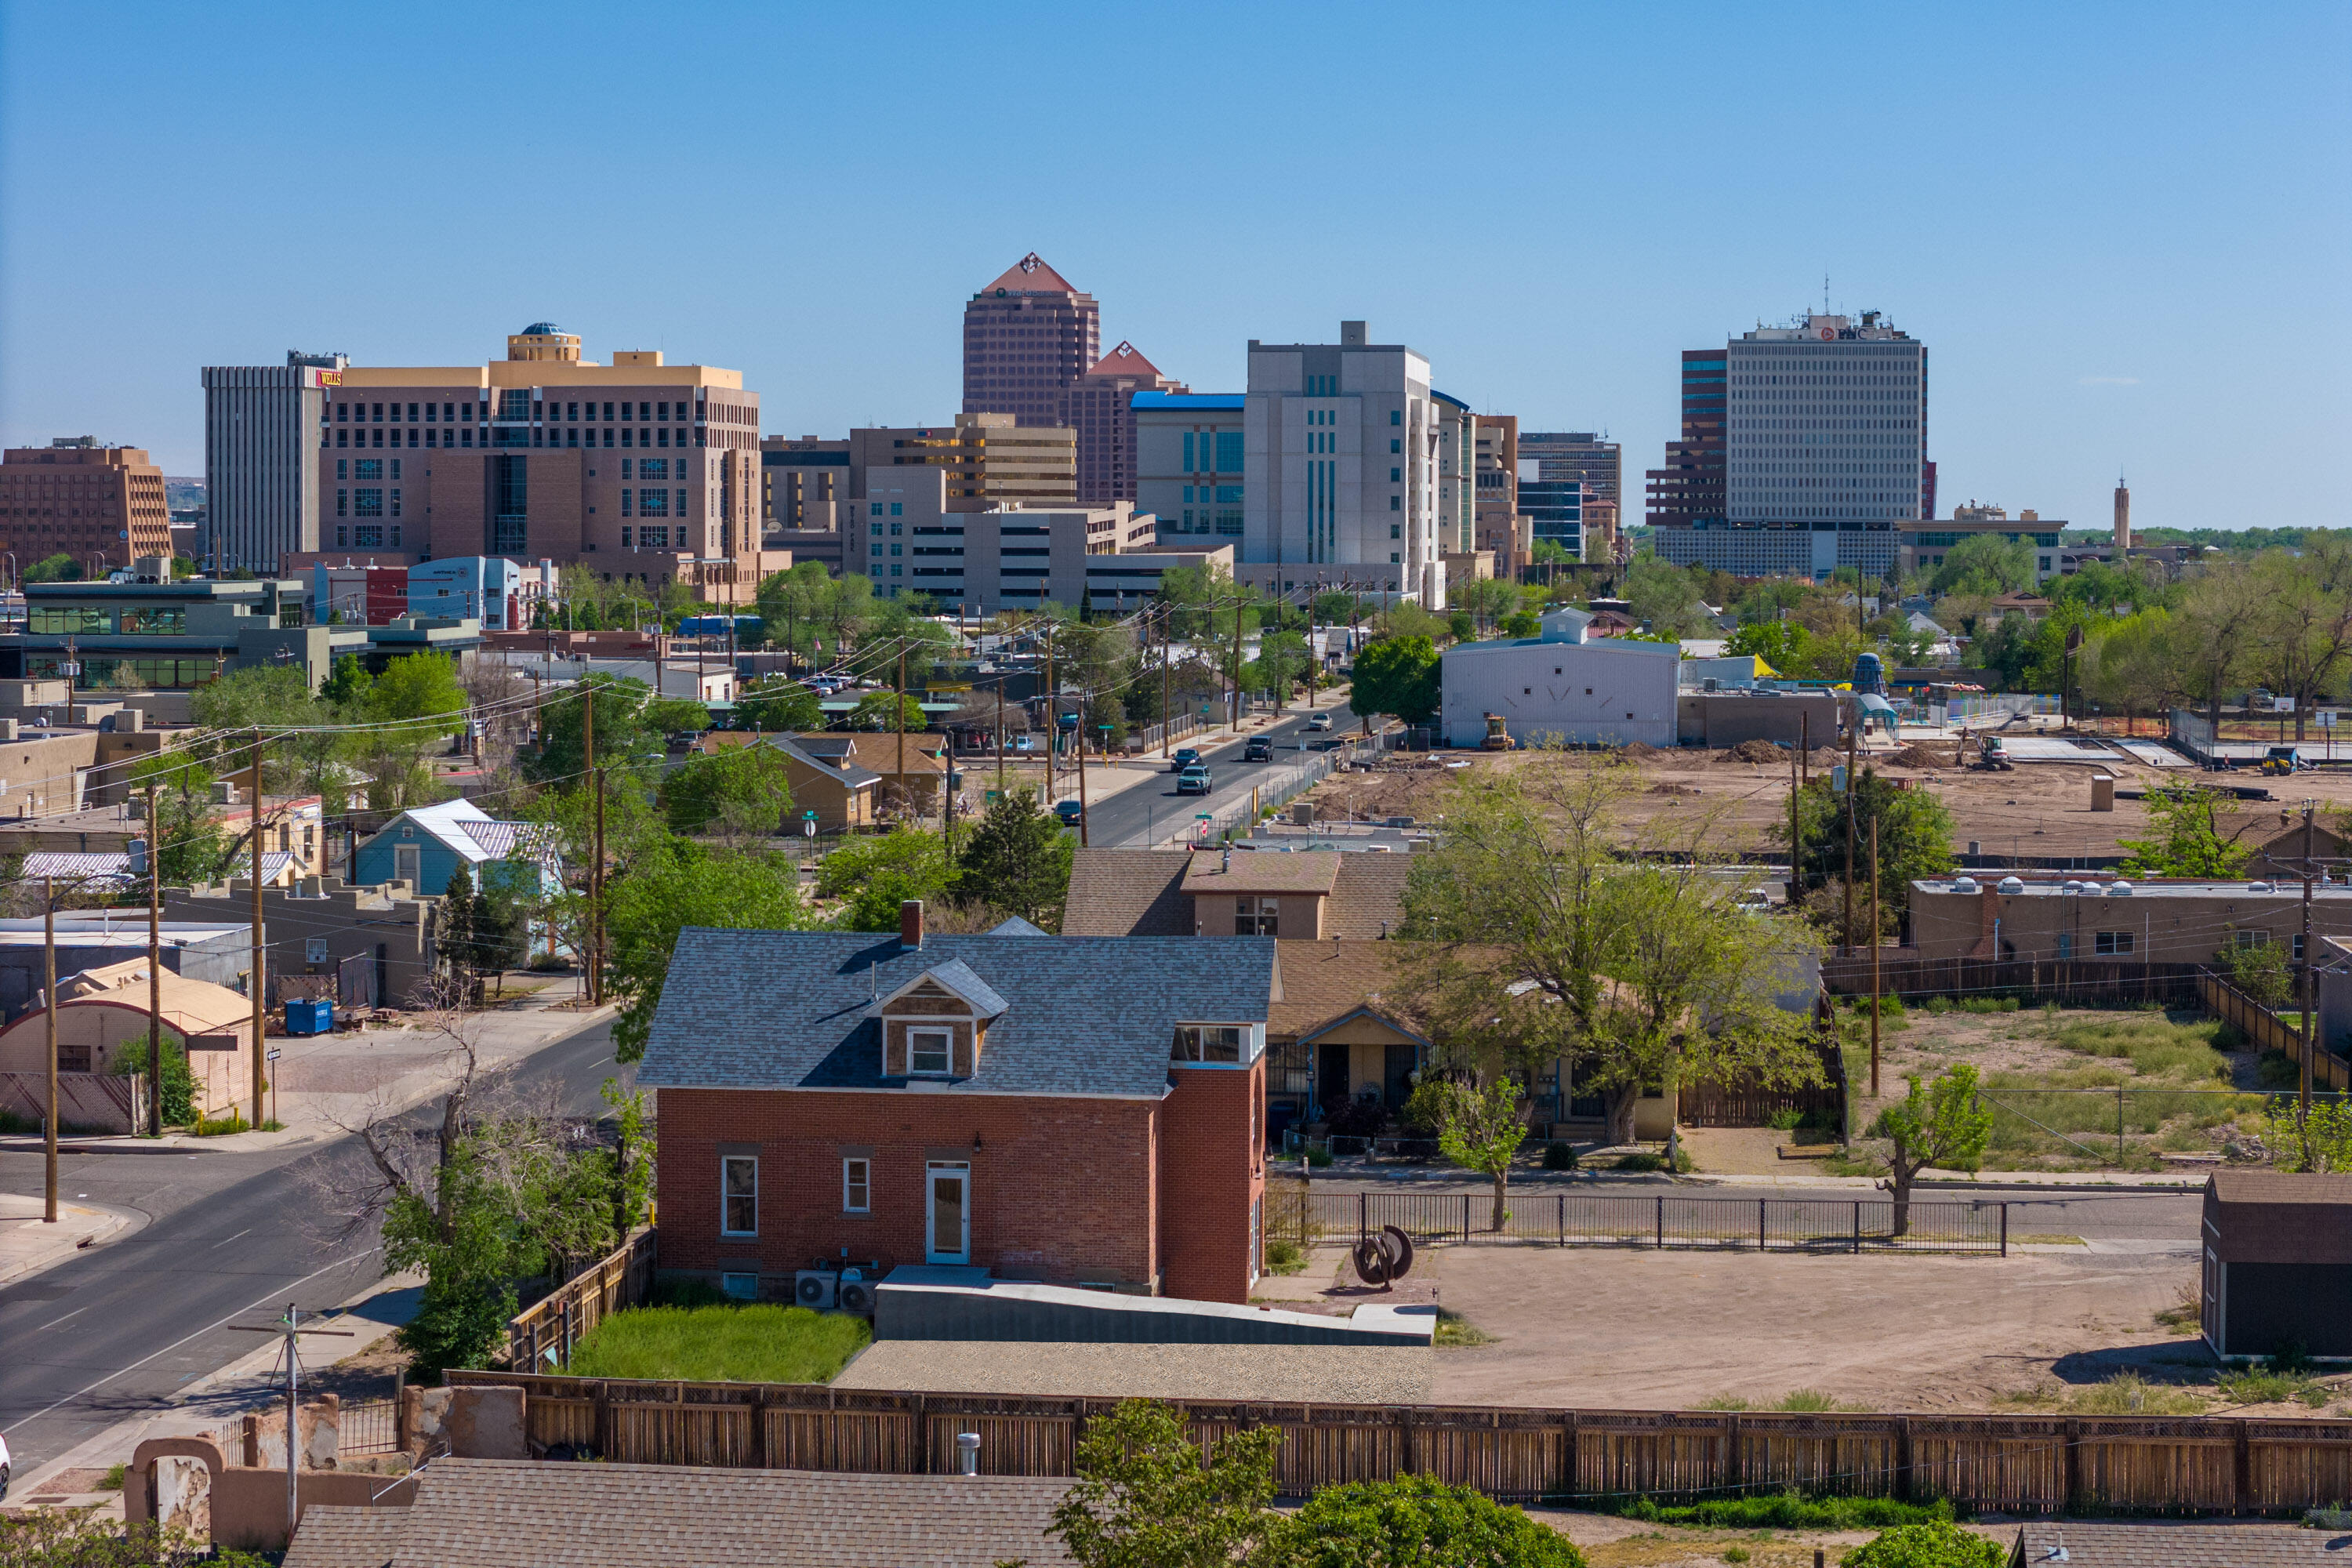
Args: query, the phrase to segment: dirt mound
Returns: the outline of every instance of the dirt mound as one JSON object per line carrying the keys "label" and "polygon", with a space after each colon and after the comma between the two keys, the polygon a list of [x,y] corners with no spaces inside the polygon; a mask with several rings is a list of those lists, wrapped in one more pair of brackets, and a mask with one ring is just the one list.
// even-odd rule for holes
{"label": "dirt mound", "polygon": [[1722,763],[1751,765],[1781,763],[1786,762],[1788,754],[1784,749],[1771,742],[1759,739],[1750,739],[1726,750],[1720,759]]}
{"label": "dirt mound", "polygon": [[1948,768],[1955,765],[1950,752],[1912,742],[1905,745],[1885,760],[1897,765],[1918,769]]}
{"label": "dirt mound", "polygon": [[1651,785],[1646,793],[1654,795],[1695,795],[1702,793],[1697,787],[1669,782],[1662,782]]}
{"label": "dirt mound", "polygon": [[1623,758],[1634,760],[1644,760],[1664,754],[1661,749],[1635,741],[1621,748],[1618,754]]}

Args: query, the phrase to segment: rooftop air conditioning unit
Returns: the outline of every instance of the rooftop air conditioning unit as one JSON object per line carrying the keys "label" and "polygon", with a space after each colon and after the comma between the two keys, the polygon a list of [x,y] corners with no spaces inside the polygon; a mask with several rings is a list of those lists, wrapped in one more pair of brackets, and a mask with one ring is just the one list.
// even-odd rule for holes
{"label": "rooftop air conditioning unit", "polygon": [[859,1269],[853,1268],[843,1270],[838,1279],[838,1307],[841,1311],[872,1317],[876,1304],[876,1282],[866,1279]]}
{"label": "rooftop air conditioning unit", "polygon": [[835,1308],[838,1276],[830,1269],[803,1269],[796,1271],[794,1278],[794,1303],[800,1306],[821,1311],[832,1310]]}

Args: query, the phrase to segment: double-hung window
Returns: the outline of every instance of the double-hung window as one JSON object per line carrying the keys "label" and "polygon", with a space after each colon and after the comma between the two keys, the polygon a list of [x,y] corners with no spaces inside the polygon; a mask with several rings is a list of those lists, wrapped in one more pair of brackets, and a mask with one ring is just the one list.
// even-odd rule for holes
{"label": "double-hung window", "polygon": [[2128,931],[2106,931],[2095,932],[2095,952],[2101,956],[2112,956],[2129,955],[2135,952],[2135,933]]}
{"label": "double-hung window", "polygon": [[758,1160],[756,1155],[726,1155],[721,1157],[721,1234],[728,1236],[754,1236],[758,1227]]}
{"label": "double-hung window", "polygon": [[908,1027],[908,1070],[911,1076],[947,1076],[950,1069],[952,1034],[950,1028]]}
{"label": "double-hung window", "polygon": [[863,1157],[849,1157],[843,1160],[843,1209],[849,1213],[870,1213],[870,1160]]}

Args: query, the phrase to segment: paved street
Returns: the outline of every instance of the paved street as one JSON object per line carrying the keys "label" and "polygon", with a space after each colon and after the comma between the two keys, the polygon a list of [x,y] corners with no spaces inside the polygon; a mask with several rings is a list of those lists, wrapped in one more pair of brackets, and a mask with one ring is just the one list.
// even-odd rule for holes
{"label": "paved street", "polygon": [[[319,1209],[313,1184],[327,1163],[348,1155],[349,1139],[321,1145],[225,1153],[142,1152],[68,1153],[61,1158],[61,1194],[141,1214],[146,1222],[134,1232],[0,1292],[0,1420],[20,1476],[121,1420],[156,1409],[189,1383],[254,1350],[257,1336],[226,1330],[231,1321],[268,1321],[290,1300],[308,1311],[346,1300],[382,1271],[373,1235],[337,1239],[307,1217]],[[517,1070],[519,1081],[563,1083],[566,1107],[581,1115],[603,1112],[596,1089],[613,1068],[609,1022],[600,1022],[533,1053]],[[39,1194],[44,1177],[38,1152],[0,1150],[0,1192]]]}
{"label": "paved street", "polygon": [[1254,782],[1328,742],[1348,738],[1360,731],[1360,722],[1344,702],[1326,695],[1320,710],[1333,713],[1334,731],[1314,735],[1306,731],[1307,714],[1296,711],[1259,731],[1274,741],[1275,758],[1272,763],[1244,763],[1241,757],[1247,735],[1190,736],[1176,744],[1201,749],[1210,766],[1215,788],[1210,796],[1177,795],[1173,772],[1120,792],[1091,808],[1087,841],[1097,847],[1145,848],[1192,822],[1197,813],[1219,811],[1246,801]]}

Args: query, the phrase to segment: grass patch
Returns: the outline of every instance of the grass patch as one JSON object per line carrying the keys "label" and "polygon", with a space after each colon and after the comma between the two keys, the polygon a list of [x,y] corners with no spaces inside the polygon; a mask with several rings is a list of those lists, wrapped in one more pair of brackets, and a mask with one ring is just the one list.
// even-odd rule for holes
{"label": "grass patch", "polygon": [[2333,1392],[2306,1371],[2284,1369],[2273,1366],[2223,1372],[2216,1381],[2223,1398],[2234,1404],[2248,1405],[2299,1403],[2315,1409],[2326,1406]]}
{"label": "grass patch", "polygon": [[1433,1345],[1438,1348],[1465,1348],[1495,1342],[1496,1337],[1479,1329],[1460,1314],[1441,1307],[1438,1310],[1438,1321],[1433,1336]]}
{"label": "grass patch", "polygon": [[1830,1413],[1858,1408],[1839,1402],[1824,1392],[1814,1389],[1797,1389],[1785,1394],[1776,1400],[1758,1403],[1738,1394],[1717,1394],[1704,1400],[1696,1407],[1703,1410],[1804,1413]]}
{"label": "grass patch", "polygon": [[122,1462],[117,1462],[109,1468],[99,1483],[99,1490],[118,1491],[123,1489],[128,1466]]}
{"label": "grass patch", "polygon": [[1296,1275],[1305,1268],[1307,1260],[1305,1253],[1297,1244],[1286,1239],[1268,1241],[1265,1247],[1265,1264],[1269,1272],[1278,1275]]}
{"label": "grass patch", "polygon": [[2123,1371],[2092,1386],[2070,1391],[2060,1403],[2063,1408],[2073,1414],[2180,1415],[2201,1414],[2208,1406],[2208,1400],[2198,1393],[2159,1383],[2151,1383],[2134,1372]]}
{"label": "grass patch", "polygon": [[2169,1079],[2187,1083],[2229,1079],[2230,1064],[2215,1042],[2221,1026],[2211,1021],[2180,1024],[2157,1014],[2135,1014],[2056,1024],[2049,1032],[2050,1041],[2061,1048],[2082,1055],[2129,1061],[2139,1076]]}
{"label": "grass patch", "polygon": [[739,1306],[651,1307],[619,1312],[607,1319],[576,1345],[566,1371],[576,1375],[638,1379],[792,1383],[826,1383],[871,1340],[871,1328],[863,1318],[778,1304],[752,1304]]}
{"label": "grass patch", "polygon": [[239,1112],[232,1111],[228,1116],[200,1120],[188,1129],[192,1134],[200,1137],[222,1136],[243,1132],[249,1130],[249,1125]]}
{"label": "grass patch", "polygon": [[2161,1328],[2182,1333],[2193,1333],[2201,1327],[2201,1300],[2200,1284],[2192,1279],[2179,1285],[2174,1304],[2159,1310],[2154,1315],[2156,1324]]}
{"label": "grass patch", "polygon": [[[1656,1173],[1668,1169],[1666,1156],[1662,1152],[1642,1152],[1618,1156],[1612,1167],[1617,1171],[1631,1173]],[[1696,1163],[1688,1152],[1678,1148],[1673,1169],[1676,1173],[1686,1173],[1697,1169]]]}
{"label": "grass patch", "polygon": [[1954,1518],[1949,1501],[1941,1499],[1927,1503],[1911,1503],[1890,1498],[1833,1496],[1815,1498],[1791,1491],[1769,1496],[1708,1500],[1689,1505],[1662,1505],[1643,1496],[1623,1501],[1612,1510],[1621,1516],[1651,1522],[1688,1527],[1757,1530],[1883,1530],[1908,1524],[1947,1522]]}

